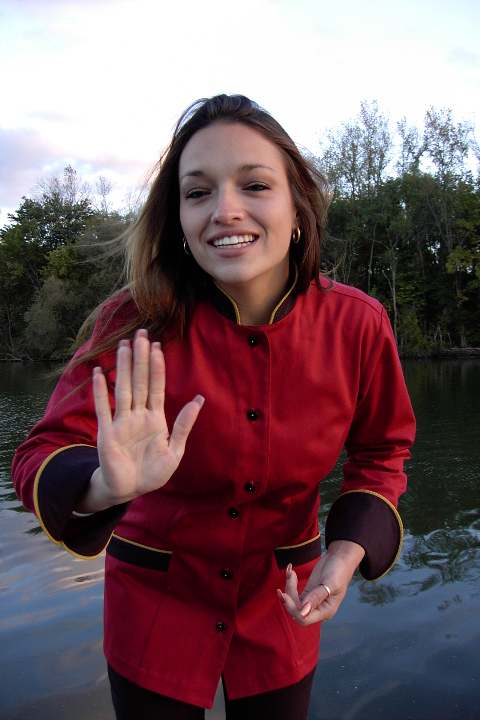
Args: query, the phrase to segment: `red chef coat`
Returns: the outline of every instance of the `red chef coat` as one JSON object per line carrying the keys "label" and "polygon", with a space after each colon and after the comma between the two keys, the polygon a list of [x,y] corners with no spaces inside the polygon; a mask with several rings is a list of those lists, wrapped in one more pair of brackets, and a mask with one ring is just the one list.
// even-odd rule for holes
{"label": "red chef coat", "polygon": [[[16,489],[26,506],[35,511],[49,537],[81,557],[92,557],[107,547],[105,586],[105,654],[113,669],[139,685],[186,702],[210,708],[222,673],[230,699],[267,691],[300,681],[318,660],[319,624],[303,628],[288,615],[276,596],[276,589],[285,587],[285,566],[292,561],[303,587],[320,554],[318,516],[320,480],[332,469],[344,444],[348,453],[340,496],[331,508],[326,528],[326,543],[342,538],[361,543],[367,552],[360,569],[369,580],[384,574],[396,560],[402,540],[402,525],[395,507],[406,483],[403,467],[414,435],[414,420],[388,318],[380,303],[352,288],[322,279],[323,292],[313,284],[306,295],[287,294],[268,326],[242,327],[234,303],[216,288],[213,297],[198,304],[185,339],[171,343],[165,348],[167,373],[166,414],[170,428],[179,410],[199,392],[206,400],[190,436],[181,464],[166,486],[123,505],[81,519],[71,515],[99,461],[95,448],[97,427],[90,382],[92,365],[81,365],[63,375],[44,416],[18,451],[13,465]],[[115,370],[106,372],[112,406]],[[112,352],[99,359],[105,370],[115,363]],[[99,337],[98,325],[87,347]]]}

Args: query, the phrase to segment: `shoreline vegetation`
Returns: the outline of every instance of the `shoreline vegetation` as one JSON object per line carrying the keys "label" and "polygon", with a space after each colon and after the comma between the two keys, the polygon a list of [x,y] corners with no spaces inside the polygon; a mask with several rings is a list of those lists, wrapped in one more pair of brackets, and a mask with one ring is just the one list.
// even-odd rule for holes
{"label": "shoreline vegetation", "polygon": [[[358,116],[321,136],[318,155],[307,155],[325,174],[332,195],[322,255],[322,271],[338,282],[355,286],[377,299],[387,308],[401,358],[480,357],[480,151],[471,121],[455,122],[450,110],[427,109],[422,129],[408,125],[405,117],[395,125],[379,110],[377,103],[363,101]],[[126,231],[142,205],[131,193],[122,209],[113,209],[109,197],[114,184],[101,175],[91,187],[68,165],[62,175],[39,180],[31,198],[23,197],[19,208],[8,216],[9,221],[0,231],[0,361],[65,361],[72,353],[76,336],[84,319],[100,302],[123,285],[123,259],[116,239]]]}
{"label": "shoreline vegetation", "polygon": [[[400,359],[413,359],[417,360],[428,359],[440,359],[444,360],[453,359],[457,359],[480,358],[480,347],[476,348],[470,348],[449,348],[442,350],[436,350],[419,355],[399,353]],[[60,362],[60,360],[55,360],[42,358],[38,359],[26,358],[0,358],[0,363],[12,363],[27,364],[51,362]]]}

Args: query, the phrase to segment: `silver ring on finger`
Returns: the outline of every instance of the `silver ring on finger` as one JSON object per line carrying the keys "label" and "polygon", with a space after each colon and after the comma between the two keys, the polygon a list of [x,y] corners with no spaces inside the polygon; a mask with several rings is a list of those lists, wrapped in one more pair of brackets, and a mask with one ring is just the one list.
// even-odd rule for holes
{"label": "silver ring on finger", "polygon": [[331,594],[331,592],[328,586],[322,583],[321,586],[323,586],[327,592],[327,598],[324,599],[327,599]]}

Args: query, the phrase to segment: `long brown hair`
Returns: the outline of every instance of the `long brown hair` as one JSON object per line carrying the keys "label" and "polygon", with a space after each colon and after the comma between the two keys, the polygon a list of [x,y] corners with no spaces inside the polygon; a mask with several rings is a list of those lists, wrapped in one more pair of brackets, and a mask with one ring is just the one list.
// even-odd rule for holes
{"label": "long brown hair", "polygon": [[[147,199],[138,218],[124,236],[128,284],[114,296],[116,303],[110,298],[92,313],[82,328],[80,335],[83,340],[100,314],[105,318],[101,341],[83,357],[82,361],[114,348],[121,338],[131,338],[138,328],[145,327],[151,336],[182,337],[197,304],[205,297],[211,279],[192,258],[184,252],[182,240],[183,234],[179,216],[180,201],[178,171],[180,157],[187,143],[196,132],[215,123],[243,123],[259,132],[280,149],[284,158],[294,204],[298,212],[301,235],[299,243],[291,245],[291,255],[298,268],[297,292],[305,294],[311,281],[315,280],[319,288],[320,251],[328,204],[327,186],[324,177],[312,163],[303,156],[287,133],[271,115],[244,95],[221,95],[196,101],[182,114],[175,128],[171,142],[160,158],[153,173],[154,179]],[[139,313],[128,312],[122,323],[118,320],[133,298]],[[108,302],[114,313],[101,313]],[[109,322],[116,317],[116,321],[109,327]]]}

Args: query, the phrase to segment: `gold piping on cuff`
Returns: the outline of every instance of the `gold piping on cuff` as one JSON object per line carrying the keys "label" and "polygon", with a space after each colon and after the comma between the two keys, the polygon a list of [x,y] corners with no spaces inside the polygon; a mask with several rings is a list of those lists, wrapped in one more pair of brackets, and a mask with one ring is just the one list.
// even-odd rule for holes
{"label": "gold piping on cuff", "polygon": [[38,520],[42,529],[50,540],[56,545],[63,545],[72,554],[77,555],[71,551],[64,545],[62,541],[56,539],[51,535],[43,521],[40,510],[38,498],[38,489],[41,475],[47,465],[50,461],[54,457],[65,450],[75,447],[95,447],[95,446],[79,443],[81,444],[74,444],[59,448],[48,456],[42,463],[37,472],[34,482],[34,487],[33,491],[35,512]]}
{"label": "gold piping on cuff", "polygon": [[332,508],[337,499],[346,495],[354,493],[363,493],[372,495],[384,501],[390,508],[393,512],[397,520],[400,532],[400,539],[397,552],[392,562],[387,569],[387,570],[377,577],[371,580],[364,578],[368,582],[375,582],[388,574],[388,573],[396,563],[399,557],[403,543],[404,531],[403,523],[397,510],[393,504],[385,497],[373,491],[365,489],[358,489],[356,490],[351,490],[341,494],[332,504]]}
{"label": "gold piping on cuff", "polygon": [[65,541],[61,541],[60,543],[55,543],[61,545],[69,554],[79,559],[84,560],[93,560],[99,557],[104,553],[107,546],[111,538],[113,533],[112,533],[105,544],[104,548],[98,553],[94,555],[82,555],[76,552],[70,548],[65,544]]}
{"label": "gold piping on cuff", "polygon": [[277,548],[276,549],[276,550],[280,550],[293,549],[307,545],[312,542],[317,541],[320,536],[321,532],[318,532],[318,533],[315,537],[301,543],[292,545],[281,546]]}

